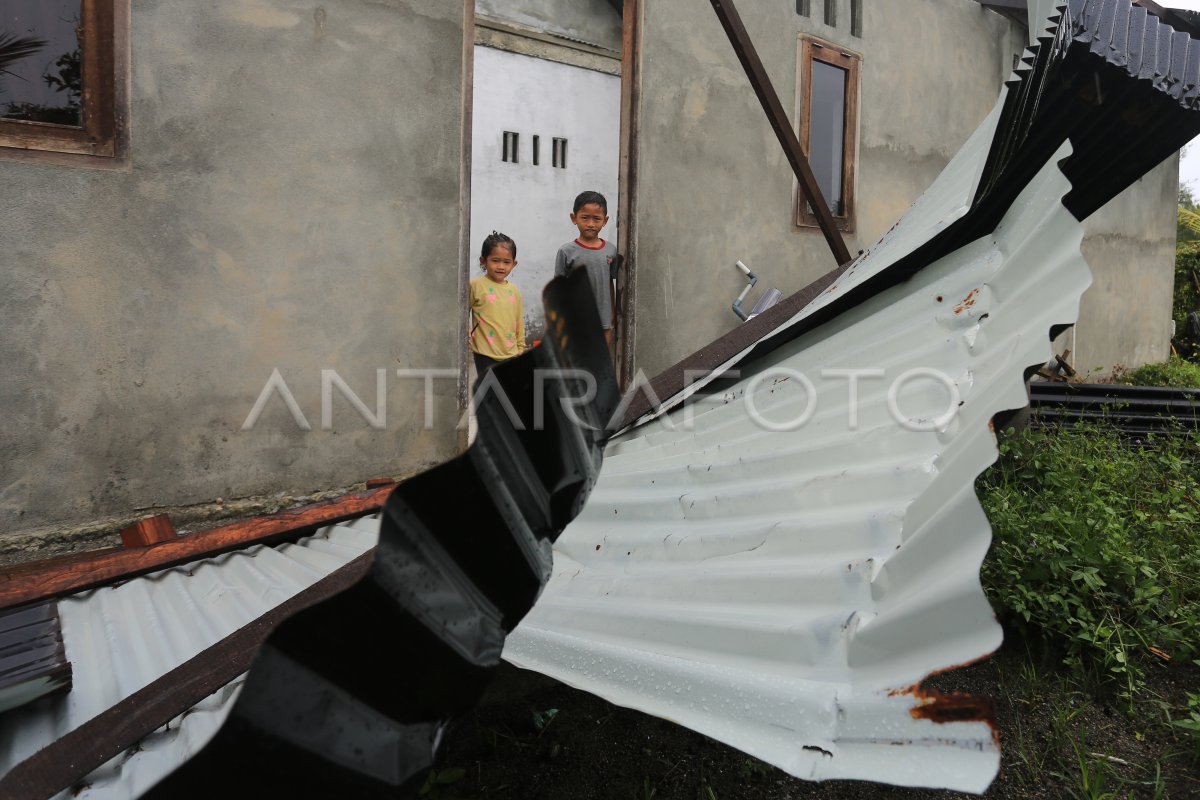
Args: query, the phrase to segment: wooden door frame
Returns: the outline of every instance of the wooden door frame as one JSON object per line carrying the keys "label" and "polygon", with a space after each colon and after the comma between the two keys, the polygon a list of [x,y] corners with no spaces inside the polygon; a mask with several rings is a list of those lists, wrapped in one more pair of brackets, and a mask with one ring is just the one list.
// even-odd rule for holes
{"label": "wooden door frame", "polygon": [[618,250],[621,265],[618,275],[618,304],[614,337],[615,364],[619,386],[623,390],[627,388],[633,376],[636,339],[636,306],[638,167],[642,33],[644,16],[644,0],[624,0],[621,63],[620,148],[618,178],[619,217],[617,226]]}
{"label": "wooden door frame", "polygon": [[[469,412],[471,399],[469,382],[471,353],[468,346],[469,322],[469,283],[471,276],[471,228],[473,117],[473,89],[475,34],[475,0],[464,0],[463,48],[461,156],[459,181],[460,191],[460,244],[457,342],[460,354],[457,393],[460,421]],[[457,443],[459,452],[465,452],[468,446],[469,426],[463,426],[458,430]]]}

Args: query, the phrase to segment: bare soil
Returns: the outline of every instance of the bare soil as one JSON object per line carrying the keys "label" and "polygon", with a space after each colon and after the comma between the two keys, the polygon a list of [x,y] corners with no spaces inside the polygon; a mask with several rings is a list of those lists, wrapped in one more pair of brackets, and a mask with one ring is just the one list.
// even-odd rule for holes
{"label": "bare soil", "polygon": [[[426,798],[516,798],[520,800],[703,800],[811,798],[901,800],[946,800],[973,796],[943,790],[907,789],[851,780],[814,783],[799,780],[742,753],[675,724],[615,705],[540,675],[504,665],[476,710],[452,723],[441,746],[434,774],[446,782],[425,787]],[[935,678],[928,685],[939,690],[967,692],[994,698],[1002,750],[1002,770],[984,798],[1200,798],[1200,771],[1195,744],[1166,724],[1166,708],[1184,705],[1187,691],[1200,692],[1200,669],[1190,665],[1160,665],[1152,670],[1149,697],[1132,715],[1121,709],[1115,697],[1109,702],[1076,690],[1052,657],[1031,656],[1016,638],[985,662]]]}

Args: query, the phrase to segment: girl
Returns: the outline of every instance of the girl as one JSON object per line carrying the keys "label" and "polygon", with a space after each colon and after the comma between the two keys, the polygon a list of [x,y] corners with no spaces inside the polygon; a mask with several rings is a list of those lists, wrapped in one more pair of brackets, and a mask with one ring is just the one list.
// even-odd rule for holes
{"label": "girl", "polygon": [[498,363],[521,354],[526,349],[522,299],[519,289],[507,279],[517,265],[517,248],[515,242],[505,234],[494,231],[483,242],[479,263],[484,274],[470,281],[470,306],[472,321],[469,342],[478,375],[477,382],[492,367]]}

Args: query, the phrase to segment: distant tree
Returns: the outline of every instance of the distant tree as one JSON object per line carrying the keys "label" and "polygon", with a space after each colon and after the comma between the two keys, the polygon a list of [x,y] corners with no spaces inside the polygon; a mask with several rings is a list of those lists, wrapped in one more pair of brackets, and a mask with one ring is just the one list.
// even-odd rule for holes
{"label": "distant tree", "polygon": [[1191,211],[1196,211],[1196,200],[1189,184],[1180,181],[1179,186],[1179,194],[1178,205]]}
{"label": "distant tree", "polygon": [[1177,244],[1185,244],[1200,241],[1200,214],[1191,208],[1186,207],[1181,203],[1177,210]]}

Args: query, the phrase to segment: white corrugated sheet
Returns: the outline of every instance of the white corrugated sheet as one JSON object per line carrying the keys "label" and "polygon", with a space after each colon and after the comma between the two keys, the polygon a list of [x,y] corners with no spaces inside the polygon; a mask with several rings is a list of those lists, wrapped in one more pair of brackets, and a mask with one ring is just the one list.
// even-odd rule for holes
{"label": "white corrugated sheet", "polygon": [[[0,776],[36,752],[370,550],[378,540],[379,521],[377,515],[325,528],[297,543],[254,547],[157,572],[113,586],[99,588],[65,598],[59,603],[66,654],[73,667],[74,685],[69,694],[48,698],[0,716]],[[138,796],[201,749],[221,726],[240,689],[243,675],[97,770],[62,797],[89,798],[128,798]]]}
{"label": "white corrugated sheet", "polygon": [[[891,266],[964,216],[969,210],[982,174],[1008,90],[1006,86],[993,109],[934,182],[917,200],[901,220],[875,244],[856,259],[851,265],[829,288],[776,330],[784,330],[815,313],[860,284]],[[726,370],[735,366],[750,352],[747,348],[713,371],[712,376],[698,380],[676,396],[665,398],[659,407],[643,416],[636,424],[640,424],[658,416],[700,391]]]}
{"label": "white corrugated sheet", "polygon": [[[979,584],[979,567],[990,542],[990,528],[973,491],[974,480],[997,456],[990,418],[999,411],[1026,405],[1023,368],[1050,359],[1049,328],[1074,321],[1090,273],[1079,251],[1083,229],[1059,202],[1070,186],[1054,164],[1070,152],[1066,144],[1025,190],[994,234],[953,253],[899,285],[759,360],[731,391],[636,428],[610,445],[591,501],[555,546],[553,577],[535,608],[508,640],[506,658],[618,703],[669,718],[808,779],[851,778],[982,792],[998,770],[999,752],[990,727],[983,722],[933,722],[912,712],[926,701],[904,690],[933,673],[980,658],[998,647],[1002,635]],[[883,369],[884,377],[860,380],[857,427],[849,424],[848,380],[822,376],[822,369]],[[771,424],[799,418],[811,402],[800,378],[784,370],[802,374],[814,383],[816,411],[794,431],[770,431],[753,421],[748,399]],[[947,376],[959,398],[937,380],[917,377],[888,399],[897,378],[915,368]],[[928,431],[911,431],[893,419],[892,403],[913,428],[945,418]]]}

